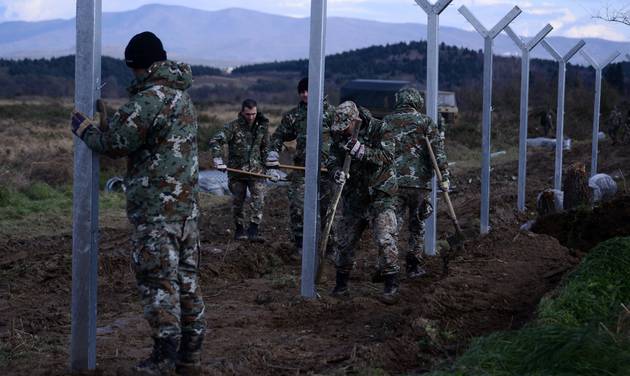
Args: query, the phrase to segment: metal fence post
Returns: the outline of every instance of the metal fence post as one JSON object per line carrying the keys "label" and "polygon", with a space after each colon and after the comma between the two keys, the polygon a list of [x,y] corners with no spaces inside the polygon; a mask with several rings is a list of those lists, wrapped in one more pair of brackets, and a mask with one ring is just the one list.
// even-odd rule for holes
{"label": "metal fence post", "polygon": [[325,45],[327,0],[311,0],[310,48],[309,61],[309,73],[306,156],[304,214],[301,295],[307,298],[315,298],[317,294],[315,288],[315,275],[318,246],[319,224],[319,181],[321,128],[323,113],[323,97],[325,62]]}
{"label": "metal fence post", "polygon": [[585,43],[582,39],[563,56],[550,45],[547,41],[543,40],[541,44],[556,60],[559,66],[558,81],[557,108],[556,131],[555,165],[554,170],[554,189],[561,190],[562,180],[563,153],[564,135],[565,96],[566,92],[566,65],[574,55],[584,47]]}
{"label": "metal fence post", "polygon": [[579,51],[585,59],[592,65],[596,72],[595,89],[594,118],[593,122],[592,139],[591,173],[590,174],[591,177],[597,174],[598,160],[599,129],[601,114],[601,105],[602,83],[603,69],[612,62],[620,55],[620,51],[615,52],[606,59],[603,63],[599,64],[596,61],[586,50]]}
{"label": "metal fence post", "polygon": [[553,28],[551,25],[547,24],[536,36],[526,43],[508,26],[505,31],[508,35],[520,49],[522,54],[521,81],[520,116],[519,141],[519,156],[518,179],[517,209],[521,212],[525,212],[526,178],[527,152],[528,118],[529,94],[530,68],[530,53]]}
{"label": "metal fence post", "polygon": [[491,125],[492,99],[492,86],[493,42],[497,35],[511,23],[522,11],[516,6],[494,26],[491,30],[487,30],[469,10],[465,6],[461,6],[458,10],[468,21],[484,39],[484,64],[483,87],[483,107],[482,130],[482,146],[481,201],[480,228],[481,234],[486,234],[490,231],[489,220],[490,178],[490,153],[491,149],[490,145]]}
{"label": "metal fence post", "polygon": [[[418,5],[426,12],[428,21],[427,24],[427,67],[426,108],[427,114],[437,125],[439,120],[438,107],[438,98],[439,86],[438,82],[439,72],[439,16],[453,0],[441,0],[433,5],[427,0],[415,0]],[[431,202],[434,209],[433,214],[426,220],[425,245],[425,253],[432,256],[436,254],[437,212],[437,181],[434,173],[432,181]]]}
{"label": "metal fence post", "polygon": [[[93,370],[96,366],[96,331],[97,297],[98,247],[98,199],[99,165],[98,156],[94,153],[79,139],[74,137],[73,214],[72,271],[72,290],[70,367],[72,371]],[[75,108],[89,116],[94,116],[95,102],[100,96],[101,64],[101,0],[78,0],[76,11]]]}

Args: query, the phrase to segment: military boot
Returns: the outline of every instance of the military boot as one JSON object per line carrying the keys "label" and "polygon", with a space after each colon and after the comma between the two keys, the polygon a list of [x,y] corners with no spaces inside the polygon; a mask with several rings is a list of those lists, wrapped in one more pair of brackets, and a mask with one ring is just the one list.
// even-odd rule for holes
{"label": "military boot", "polygon": [[376,269],[371,276],[371,282],[374,283],[383,283],[385,279],[384,278],[384,274],[383,274],[381,269]]}
{"label": "military boot", "polygon": [[239,241],[243,240],[247,240],[247,235],[242,225],[240,224],[236,224],[234,239]]}
{"label": "military boot", "polygon": [[385,280],[384,285],[384,290],[382,300],[385,304],[394,304],[398,302],[399,298],[399,282],[398,273],[392,274],[386,274],[384,277]]}
{"label": "military boot", "polygon": [[133,374],[136,375],[155,376],[170,375],[174,375],[177,356],[177,340],[172,337],[167,337],[165,338],[154,338],[154,346],[151,356],[147,359],[142,361],[133,368]]}
{"label": "military boot", "polygon": [[201,358],[201,352],[204,335],[196,335],[192,333],[184,333],[181,340],[176,367],[177,374],[184,376],[195,376],[202,375]]}
{"label": "military boot", "polygon": [[349,296],[348,279],[349,281],[349,273],[345,272],[337,271],[336,274],[336,284],[334,288],[331,293],[332,296],[340,298]]}
{"label": "military boot", "polygon": [[417,279],[427,274],[426,270],[422,266],[419,257],[413,254],[408,253],[406,257],[406,274],[409,279]]}
{"label": "military boot", "polygon": [[255,242],[262,242],[265,240],[259,235],[258,230],[258,224],[253,222],[251,222],[247,230],[247,237],[250,241]]}

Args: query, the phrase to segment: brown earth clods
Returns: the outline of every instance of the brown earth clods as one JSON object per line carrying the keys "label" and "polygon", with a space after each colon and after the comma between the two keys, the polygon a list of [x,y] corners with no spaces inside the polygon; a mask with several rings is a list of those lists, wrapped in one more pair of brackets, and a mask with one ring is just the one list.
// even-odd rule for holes
{"label": "brown earth clods", "polygon": [[[294,251],[288,239],[288,219],[285,187],[270,191],[262,231],[267,243],[231,242],[231,216],[228,202],[205,207],[202,221],[201,280],[206,305],[207,335],[205,342],[203,364],[207,375],[369,374],[379,369],[391,374],[426,372],[460,354],[472,337],[520,327],[531,318],[540,299],[557,285],[563,275],[579,262],[579,256],[552,236],[518,231],[519,225],[528,215],[515,213],[516,189],[516,162],[496,165],[493,171],[491,220],[494,231],[483,237],[472,236],[478,231],[478,171],[456,171],[454,204],[467,235],[466,250],[451,261],[449,275],[443,276],[440,258],[428,258],[429,277],[418,280],[402,280],[400,303],[389,306],[378,301],[383,285],[369,283],[376,255],[369,233],[363,237],[351,283],[351,298],[337,301],[327,295],[334,283],[333,268],[327,266],[326,279],[319,288],[320,299],[306,301],[300,297],[300,263],[290,257]],[[71,279],[71,236],[63,234],[52,237],[27,239],[0,239],[0,355],[8,354],[6,375],[58,375],[67,373],[69,354]],[[148,327],[142,318],[129,261],[129,229],[104,227],[100,240],[97,340],[97,374],[112,375],[147,356],[151,346]],[[553,171],[552,153],[531,151],[528,197],[549,186]],[[602,158],[602,168],[611,171],[628,167],[627,158],[620,150],[607,148],[608,158]],[[446,215],[440,210],[440,239],[451,229]],[[577,151],[568,153],[567,160],[581,158],[584,154]],[[403,232],[400,244],[406,244]],[[527,205],[535,208],[531,198]]]}

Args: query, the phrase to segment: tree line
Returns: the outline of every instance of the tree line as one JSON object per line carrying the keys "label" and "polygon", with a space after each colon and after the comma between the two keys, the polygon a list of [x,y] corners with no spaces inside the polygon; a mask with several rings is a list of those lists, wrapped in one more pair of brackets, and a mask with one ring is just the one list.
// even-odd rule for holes
{"label": "tree line", "polygon": [[[0,97],[11,98],[22,96],[50,96],[65,97],[72,96],[74,91],[75,59],[74,55],[51,58],[13,60],[9,59],[0,59]],[[102,90],[104,97],[126,97],[126,90],[133,78],[131,72],[123,60],[104,56],[101,61],[102,75],[102,81],[105,85]],[[220,75],[224,72],[217,68],[197,65],[193,65],[192,68],[195,75]]]}

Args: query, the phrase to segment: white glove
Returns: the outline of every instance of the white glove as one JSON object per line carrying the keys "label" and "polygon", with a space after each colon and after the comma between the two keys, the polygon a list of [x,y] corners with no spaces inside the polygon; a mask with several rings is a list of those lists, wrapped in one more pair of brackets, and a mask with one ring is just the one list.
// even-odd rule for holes
{"label": "white glove", "polygon": [[223,161],[222,158],[214,158],[213,160],[214,168],[222,172],[226,172],[227,168],[227,167]]}
{"label": "white glove", "polygon": [[274,151],[272,151],[268,153],[265,164],[267,168],[277,168],[279,165],[279,156],[278,152]]}
{"label": "white glove", "polygon": [[448,192],[450,188],[450,182],[447,180],[440,182],[439,187],[440,185],[440,189],[444,192]]}
{"label": "white glove", "polygon": [[282,179],[281,173],[278,169],[274,168],[272,168],[267,170],[267,174],[272,177],[268,180],[270,180],[275,183],[276,182],[277,182]]}
{"label": "white glove", "polygon": [[362,160],[365,154],[365,146],[362,144],[357,140],[352,139],[345,143],[347,144],[343,147],[350,152],[348,153],[354,158],[360,160]]}
{"label": "white glove", "polygon": [[336,183],[340,185],[344,185],[346,181],[349,177],[349,174],[345,174],[342,170],[338,170],[334,172],[333,178],[335,182]]}

